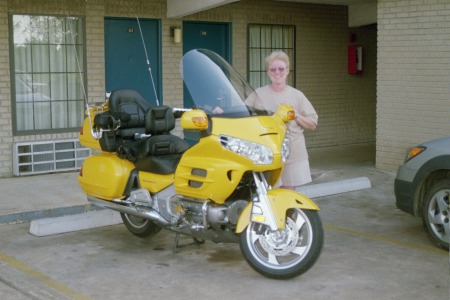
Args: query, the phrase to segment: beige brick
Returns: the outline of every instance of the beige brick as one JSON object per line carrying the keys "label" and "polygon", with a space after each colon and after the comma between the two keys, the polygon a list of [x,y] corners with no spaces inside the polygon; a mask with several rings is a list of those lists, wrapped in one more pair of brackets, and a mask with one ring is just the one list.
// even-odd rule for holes
{"label": "beige brick", "polygon": [[[450,82],[450,32],[442,29],[449,26],[448,17],[446,22],[438,16],[448,16],[450,12],[450,7],[439,0],[421,1],[395,1],[379,0],[378,5],[378,54],[377,121],[377,151],[376,155],[377,167],[393,171],[403,162],[404,154],[407,148],[433,138],[448,135],[450,131],[450,90],[448,82]],[[392,147],[387,152],[383,146],[388,144],[397,145]]]}

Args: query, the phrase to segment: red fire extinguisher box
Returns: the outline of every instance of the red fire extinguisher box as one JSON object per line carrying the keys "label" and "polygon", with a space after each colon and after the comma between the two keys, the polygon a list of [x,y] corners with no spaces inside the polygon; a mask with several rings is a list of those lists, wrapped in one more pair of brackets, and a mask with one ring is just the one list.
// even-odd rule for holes
{"label": "red fire extinguisher box", "polygon": [[362,63],[362,47],[357,45],[351,45],[349,46],[348,47],[348,73],[351,74],[362,74],[363,70]]}

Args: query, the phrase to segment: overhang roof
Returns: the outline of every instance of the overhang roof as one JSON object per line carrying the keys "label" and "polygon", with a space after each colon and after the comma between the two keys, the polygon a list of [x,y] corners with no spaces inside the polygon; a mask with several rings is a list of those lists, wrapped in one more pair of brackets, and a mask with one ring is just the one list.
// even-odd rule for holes
{"label": "overhang roof", "polygon": [[[377,0],[275,0],[273,1],[304,3],[336,5],[349,6],[349,27],[366,25],[376,23],[376,16]],[[199,12],[224,5],[231,3],[241,1],[239,0],[188,0],[190,1],[182,0],[167,0],[167,18],[179,18]]]}

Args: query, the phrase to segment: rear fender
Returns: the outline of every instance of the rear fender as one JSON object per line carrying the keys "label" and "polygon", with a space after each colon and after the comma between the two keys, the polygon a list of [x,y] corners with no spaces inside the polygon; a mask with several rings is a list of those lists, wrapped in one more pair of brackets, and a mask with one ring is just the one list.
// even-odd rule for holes
{"label": "rear fender", "polygon": [[[298,208],[306,210],[320,210],[318,206],[310,199],[304,195],[294,191],[285,189],[273,189],[268,191],[267,197],[269,201],[270,206],[273,213],[279,230],[283,230],[285,228],[286,218],[286,213],[288,209],[293,208]],[[236,233],[240,233],[244,231],[246,227],[250,224],[252,217],[251,215],[252,211],[253,202],[249,202],[242,212],[240,216],[237,224]]]}

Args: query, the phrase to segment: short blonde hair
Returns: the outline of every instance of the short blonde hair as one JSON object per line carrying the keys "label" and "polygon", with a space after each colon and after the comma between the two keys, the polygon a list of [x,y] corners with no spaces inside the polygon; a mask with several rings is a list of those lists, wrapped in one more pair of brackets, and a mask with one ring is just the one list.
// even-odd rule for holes
{"label": "short blonde hair", "polygon": [[286,64],[286,68],[289,69],[290,65],[290,61],[288,56],[284,51],[280,50],[276,50],[266,57],[265,62],[266,70],[268,70],[273,61],[277,60],[281,60],[282,61]]}

